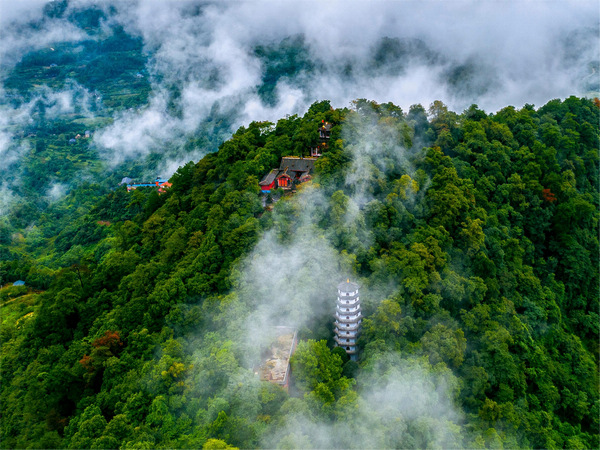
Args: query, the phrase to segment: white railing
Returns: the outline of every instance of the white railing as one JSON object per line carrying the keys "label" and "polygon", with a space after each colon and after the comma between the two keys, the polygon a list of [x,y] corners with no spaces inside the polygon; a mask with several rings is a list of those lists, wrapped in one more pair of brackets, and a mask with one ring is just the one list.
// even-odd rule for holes
{"label": "white railing", "polygon": [[334,339],[339,345],[350,346],[356,346],[357,344],[356,340],[354,339],[352,339],[348,342],[346,342],[346,339],[338,338],[337,335]]}
{"label": "white railing", "polygon": [[[346,330],[335,328],[334,331],[337,336],[345,338],[355,338],[359,335],[357,330],[349,330],[351,329]],[[345,333],[348,332],[348,334]]]}
{"label": "white railing", "polygon": [[339,290],[338,291],[338,295],[341,297],[350,297],[354,296],[358,294],[358,291],[350,292],[343,292]]}
{"label": "white railing", "polygon": [[361,312],[359,311],[355,314],[337,311],[336,312],[334,316],[334,317],[340,321],[344,323],[349,322],[354,322],[360,319],[362,316]]}
{"label": "white railing", "polygon": [[339,329],[345,331],[353,331],[358,329],[359,325],[358,323],[347,323],[343,324],[336,321],[335,323],[338,328]]}
{"label": "white railing", "polygon": [[337,302],[337,304],[344,305],[353,306],[359,304],[360,304],[360,302],[359,298],[353,299],[342,299],[338,297]]}

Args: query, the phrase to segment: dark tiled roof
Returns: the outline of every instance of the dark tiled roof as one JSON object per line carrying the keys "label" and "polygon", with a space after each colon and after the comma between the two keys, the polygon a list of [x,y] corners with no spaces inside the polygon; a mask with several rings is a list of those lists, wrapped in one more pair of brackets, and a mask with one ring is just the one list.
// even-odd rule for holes
{"label": "dark tiled roof", "polygon": [[270,185],[275,179],[278,174],[279,170],[277,169],[273,169],[265,176],[261,182],[259,182],[259,185]]}
{"label": "dark tiled roof", "polygon": [[314,168],[314,163],[318,158],[310,158],[288,157],[283,157],[280,166],[279,170],[282,171],[288,168],[289,171],[296,172],[312,172]]}
{"label": "dark tiled roof", "polygon": [[288,178],[293,178],[293,176],[292,175],[288,173],[288,169],[287,167],[283,170],[279,170],[278,173],[277,178],[279,178],[283,176],[290,177]]}

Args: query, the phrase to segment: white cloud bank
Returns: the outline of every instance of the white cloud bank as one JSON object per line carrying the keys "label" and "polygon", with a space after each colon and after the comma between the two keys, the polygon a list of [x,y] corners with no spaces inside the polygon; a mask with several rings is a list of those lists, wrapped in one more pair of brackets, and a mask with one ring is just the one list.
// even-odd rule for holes
{"label": "white cloud bank", "polygon": [[[72,0],[68,11],[89,6],[101,7],[108,16],[104,24],[119,23],[132,34],[141,36],[151,58],[147,69],[154,91],[147,107],[139,111],[127,111],[118,115],[113,124],[95,135],[95,142],[114,165],[128,158],[135,158],[169,147],[181,148],[182,143],[202,126],[219,115],[227,118],[226,133],[253,120],[276,120],[286,114],[301,113],[315,100],[330,99],[334,107],[342,107],[358,97],[383,102],[391,101],[405,109],[418,102],[426,106],[438,98],[454,110],[461,111],[473,103],[490,112],[507,105],[542,104],[550,99],[583,94],[598,87],[599,13],[596,1],[535,2],[531,1],[478,2],[470,0],[442,1],[293,1],[207,2],[187,1],[167,2],[158,0],[98,2],[91,0]],[[9,65],[20,54],[53,41],[80,39],[81,32],[64,18],[43,19],[37,30],[18,26],[40,19],[43,1],[2,2],[3,37],[0,51]],[[292,63],[288,71],[274,81],[274,101],[265,103],[259,92],[267,66],[254,50],[260,45],[276,49],[285,38],[301,36],[301,56],[310,68]],[[181,152],[164,165],[171,171],[175,164],[189,157]],[[215,147],[194,149],[190,156],[198,157]],[[174,100],[169,96],[175,86],[180,95]],[[178,115],[167,108],[174,101]],[[109,12],[112,4],[117,13]]]}

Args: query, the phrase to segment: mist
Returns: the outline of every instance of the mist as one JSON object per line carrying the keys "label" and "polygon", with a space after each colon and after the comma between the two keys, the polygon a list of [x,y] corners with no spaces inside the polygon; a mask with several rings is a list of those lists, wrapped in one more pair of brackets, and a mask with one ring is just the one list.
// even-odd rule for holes
{"label": "mist", "polygon": [[[366,251],[373,241],[373,231],[365,223],[364,208],[378,197],[369,188],[377,180],[383,180],[392,174],[412,175],[415,169],[411,162],[411,149],[400,120],[394,125],[379,123],[367,104],[361,111],[349,114],[343,134],[351,160],[336,192],[309,182],[300,187],[295,195],[275,201],[271,215],[272,226],[261,238],[249,255],[235,264],[232,292],[219,301],[219,313],[215,320],[220,333],[231,343],[242,366],[253,372],[260,364],[263,353],[271,345],[277,325],[296,328],[302,338],[322,339],[331,337],[337,284],[348,278],[360,284],[362,304],[376,307],[381,301],[398,293],[400,285],[382,283],[357,277],[356,262],[348,254],[361,250]],[[335,410],[336,420],[329,420],[304,410],[292,396],[282,407],[285,412],[283,422],[272,425],[262,438],[261,446],[268,448],[354,448],[425,447],[429,445],[445,448],[461,446],[465,435],[461,428],[463,414],[453,401],[457,393],[457,381],[449,369],[433,368],[426,359],[389,352],[366,352],[361,359],[363,366],[356,377],[358,398],[352,409],[346,412]],[[260,387],[254,378],[237,373],[231,375],[228,390],[218,394],[232,403],[240,389],[258,392]],[[410,210],[418,193],[418,183],[410,182],[398,202]],[[194,357],[194,367],[206,366],[206,350],[198,350]],[[200,375],[193,380],[199,390],[206,389]],[[347,242],[339,237],[339,231],[351,237]],[[390,434],[383,430],[395,430]]]}
{"label": "mist", "polygon": [[[426,107],[435,100],[440,100],[459,113],[473,103],[490,113],[507,105],[542,104],[551,99],[598,92],[599,16],[595,1],[540,2],[483,2],[466,1],[444,2],[276,2],[116,1],[108,3],[85,0],[70,1],[63,15],[43,16],[44,1],[2,3],[2,73],[7,73],[25,52],[58,42],[76,41],[86,34],[66,19],[71,12],[90,7],[100,8],[106,13],[100,27],[107,32],[115,23],[134,36],[140,36],[149,57],[146,69],[153,90],[147,105],[138,110],[116,112],[114,123],[95,134],[94,141],[104,159],[113,167],[124,161],[169,149],[159,170],[167,177],[180,164],[210,152],[236,128],[251,121],[275,121],[284,115],[303,112],[314,100],[329,99],[334,107],[345,107],[356,97],[394,103],[405,109],[418,102]],[[201,133],[214,136],[210,143],[184,149],[186,140]]]}
{"label": "mist", "polygon": [[[343,107],[356,98],[366,98],[381,102],[391,101],[405,109],[416,102],[426,106],[438,98],[459,113],[473,103],[490,112],[507,105],[540,104],[552,98],[587,94],[598,59],[598,11],[593,2],[542,3],[416,2],[376,2],[372,4],[333,1],[326,4],[306,2],[263,2],[214,4],[142,2],[132,5],[119,4],[118,20],[132,33],[141,35],[153,56],[149,69],[161,81],[156,84],[175,86],[181,91],[181,118],[173,121],[158,102],[151,103],[152,113],[143,112],[136,122],[127,117],[115,123],[105,136],[117,133],[122,129],[144,128],[146,114],[152,114],[154,131],[148,134],[160,143],[168,133],[182,135],[196,129],[217,108],[232,118],[232,129],[253,120],[276,120],[283,115],[302,112],[315,100],[330,99],[334,107]],[[289,57],[285,41],[291,38],[299,53],[283,76],[269,77],[272,62],[256,49],[265,47],[280,57]],[[120,146],[109,142],[99,142],[106,147],[126,152],[153,148],[143,139],[139,145]],[[266,100],[260,89],[266,83],[272,83],[272,96]],[[586,43],[573,49],[573,41]]]}
{"label": "mist", "polygon": [[[95,101],[89,91],[74,81],[69,81],[62,89],[56,90],[45,86],[41,86],[31,93],[31,99],[14,96],[8,101],[4,89],[0,88],[0,170],[6,174],[1,183],[0,196],[0,217],[8,214],[11,208],[16,202],[21,201],[20,194],[16,193],[22,186],[23,181],[20,175],[20,171],[13,169],[25,155],[29,155],[35,145],[35,132],[36,122],[59,120],[65,117],[94,118],[93,108]],[[48,194],[44,197],[51,203],[61,198],[66,191],[66,187],[69,183],[62,182],[53,184],[47,187]],[[84,178],[85,174],[80,172],[79,177]]]}
{"label": "mist", "polygon": [[[264,331],[279,325],[291,326],[298,329],[312,325],[317,321],[331,322],[337,284],[345,279],[357,277],[355,264],[346,254],[367,251],[372,242],[372,232],[365,223],[363,212],[366,205],[376,198],[370,188],[376,179],[382,180],[389,174],[414,174],[414,168],[409,160],[409,152],[403,144],[404,139],[397,127],[387,126],[373,122],[376,114],[364,108],[363,113],[351,113],[346,123],[345,141],[350,143],[347,149],[352,161],[345,173],[341,191],[329,192],[335,188],[323,189],[318,184],[304,183],[292,198],[283,198],[275,202],[272,213],[273,227],[263,235],[249,256],[238,264],[236,294],[240,302],[253,309],[242,318],[247,352],[252,352],[258,344],[268,341],[269,335],[263,338]],[[371,286],[365,297],[376,303],[395,291],[395,286]],[[400,202],[410,209],[419,185],[407,176],[414,188],[407,186]]]}
{"label": "mist", "polygon": [[[437,99],[459,113],[474,103],[489,113],[509,105],[542,104],[553,98],[599,95],[600,26],[597,1],[538,2],[414,1],[290,1],[218,2],[180,1],[74,0],[67,2],[26,1],[0,3],[0,76],[6,81],[25,55],[62,43],[109,39],[120,28],[141,42],[143,67],[129,75],[147,80],[150,92],[142,103],[97,106],[102,96],[68,78],[60,86],[36,85],[21,97],[4,82],[0,88],[0,167],[9,175],[0,182],[0,217],[19,201],[20,173],[12,169],[35,150],[36,141],[29,138],[30,125],[43,113],[49,121],[80,117],[82,127],[92,123],[92,139],[84,141],[108,170],[99,177],[107,184],[128,161],[140,173],[169,177],[180,166],[214,151],[239,127],[254,121],[270,121],[306,111],[313,102],[327,98],[336,109],[349,106],[358,98],[394,103],[407,112],[414,103],[427,107]],[[366,118],[349,111],[342,134],[349,162],[337,187],[308,182],[291,198],[278,200],[264,219],[271,224],[247,255],[234,263],[229,293],[199,302],[185,332],[169,342],[173,352],[183,352],[183,340],[189,342],[189,366],[181,366],[181,404],[168,406],[183,412],[187,402],[200,413],[192,419],[204,426],[237,408],[257,409],[264,385],[253,372],[278,325],[294,327],[303,339],[331,338],[337,284],[348,278],[361,284],[361,303],[372,311],[383,301],[407,297],[401,276],[378,279],[377,267],[361,279],[356,254],[368,251],[376,237],[365,216],[369,207],[385,201],[374,192],[376,183],[392,183],[387,199],[400,214],[412,215],[430,180],[415,171],[410,159],[421,147],[413,129],[401,119],[396,128],[370,123]],[[455,448],[470,442],[458,398],[459,383],[448,367],[423,353],[398,353],[373,344],[363,352],[354,385],[335,404],[336,410],[319,415],[294,395],[285,398],[276,419],[261,417],[261,445],[267,448]],[[47,204],[61,200],[72,184],[51,175],[36,193]],[[154,395],[151,385],[173,366],[167,351],[157,365],[147,361],[145,374],[156,369],[156,377],[140,380],[140,391]],[[74,24],[73,13],[93,7],[103,12],[96,30],[90,31]],[[83,247],[77,244],[63,254],[58,264],[67,267],[82,260]],[[24,235],[28,241],[47,239],[33,223]],[[398,225],[393,240],[402,243],[402,225]],[[61,134],[60,148],[69,151],[65,132]],[[405,316],[412,320],[410,307],[402,306]],[[85,176],[80,172],[72,177],[74,184]],[[247,224],[259,228],[254,217]]]}
{"label": "mist", "polygon": [[342,419],[334,422],[318,420],[305,413],[288,414],[284,425],[263,440],[264,448],[431,448],[461,448],[465,433],[460,426],[463,420],[463,413],[454,406],[453,397],[457,392],[457,380],[449,371],[433,374],[428,363],[414,359],[402,359],[398,354],[389,354],[373,357],[369,365],[357,376],[359,398],[357,407],[347,411]]}

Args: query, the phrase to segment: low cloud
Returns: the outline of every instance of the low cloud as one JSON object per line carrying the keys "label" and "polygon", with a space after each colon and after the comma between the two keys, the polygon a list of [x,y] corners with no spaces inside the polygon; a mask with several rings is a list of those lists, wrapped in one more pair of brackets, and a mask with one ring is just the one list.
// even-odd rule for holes
{"label": "low cloud", "polygon": [[0,183],[0,217],[7,215],[12,207],[15,203],[17,199],[14,194],[11,186],[4,182]]}
{"label": "low cloud", "polygon": [[[119,117],[98,144],[121,155],[160,151],[160,146],[177,145],[177,138],[194,134],[201,124],[215,117],[215,111],[229,118],[228,132],[252,120],[276,120],[286,114],[300,113],[316,100],[329,98],[334,106],[343,107],[356,98],[367,98],[382,102],[391,101],[405,109],[416,102],[426,105],[440,98],[452,109],[461,111],[474,102],[487,111],[494,111],[508,104],[543,103],[553,98],[586,93],[591,85],[589,79],[598,63],[598,14],[592,2],[483,4],[469,1],[445,3],[351,3],[334,1],[326,4],[306,2],[261,2],[225,4],[186,2],[165,5],[161,2],[117,3],[119,12],[115,19],[124,25],[128,31],[141,35],[152,56],[149,71],[154,74],[154,97],[147,111]],[[279,58],[292,58],[292,62],[278,60],[273,64],[293,64],[289,70],[283,67],[283,76],[273,80],[265,78],[270,62],[254,52],[257,47],[276,48],[290,36],[301,36],[297,50],[309,67],[293,66],[294,52],[279,54]],[[165,86],[175,86],[180,93],[178,104],[182,112],[178,118],[165,111]],[[274,102],[265,102],[259,91],[264,82],[273,83]],[[581,43],[582,52],[570,51],[574,44]],[[146,137],[139,140],[121,138],[125,135]],[[195,152],[200,155],[215,148],[204,148]]]}
{"label": "low cloud", "polygon": [[[75,115],[86,118],[91,118],[95,115],[92,111],[95,99],[85,88],[73,81],[68,81],[63,89],[57,90],[42,86],[32,92],[29,99],[13,94],[9,103],[6,97],[6,92],[0,87],[0,122],[0,169],[5,175],[2,186],[0,216],[8,213],[12,205],[19,201],[19,195],[14,192],[15,188],[22,185],[20,174],[23,168],[19,165],[22,160],[34,147],[36,135],[36,122],[59,120],[67,116]],[[55,195],[48,193],[49,199],[53,199]]]}
{"label": "low cloud", "polygon": [[68,191],[69,185],[65,183],[54,183],[48,188],[46,198],[52,203],[59,200],[65,196]]}
{"label": "low cloud", "polygon": [[335,421],[317,419],[305,413],[291,411],[286,417],[284,425],[275,429],[263,439],[263,447],[308,448],[461,448],[468,439],[461,427],[463,415],[453,402],[457,386],[456,378],[449,372],[435,373],[427,363],[412,359],[403,359],[393,353],[374,358],[370,365],[359,373],[357,381],[359,395],[356,406],[345,405],[348,411],[336,411],[342,417]]}
{"label": "low cloud", "polygon": [[81,40],[89,37],[84,31],[65,19],[58,17],[51,18],[44,13],[44,7],[50,3],[46,0],[26,0],[9,2],[5,1],[0,3],[0,75],[3,75],[27,53],[33,51],[48,47],[59,42],[72,42]]}
{"label": "low cloud", "polygon": [[247,365],[252,366],[260,355],[260,351],[272,336],[272,328],[276,326],[288,326],[299,329],[331,317],[335,306],[334,297],[336,283],[348,275],[348,268],[343,266],[338,253],[316,225],[316,217],[320,215],[319,210],[327,209],[327,202],[320,190],[308,188],[274,214],[277,225],[263,236],[250,255],[241,263],[235,292],[242,304],[250,308],[250,313],[234,324],[243,336],[242,345],[248,358]]}
{"label": "low cloud", "polygon": [[[382,103],[390,101],[407,110],[412,103],[427,105],[438,99],[459,113],[474,102],[490,113],[510,103],[518,107],[526,103],[540,105],[551,99],[598,91],[599,17],[595,1],[481,3],[473,1],[437,2],[275,2],[271,1],[226,3],[139,1],[118,1],[99,5],[89,0],[71,1],[63,17],[87,7],[103,8],[106,17],[102,22],[103,29],[116,24],[124,26],[126,31],[143,39],[145,51],[150,55],[147,71],[152,90],[149,104],[139,110],[118,113],[112,125],[95,135],[95,143],[111,165],[152,153],[164,153],[163,169],[169,170],[188,157],[198,158],[211,151],[236,128],[253,120],[275,120],[287,114],[301,113],[315,100],[330,99],[335,107],[345,107],[355,98],[368,98]],[[85,34],[66,18],[42,16],[44,2],[31,0],[3,6],[3,37],[0,52],[6,70],[27,50],[41,48],[52,42],[81,40]],[[192,137],[211,134],[209,142],[189,151],[183,144]],[[267,84],[272,95],[266,100],[264,88]]]}
{"label": "low cloud", "polygon": [[171,143],[181,143],[182,139],[180,124],[166,113],[167,98],[165,94],[156,94],[152,98],[148,107],[139,111],[129,110],[119,114],[115,119],[114,123],[96,132],[93,137],[95,145],[100,149],[100,154],[114,167],[126,160],[141,157],[153,150],[155,151]]}

